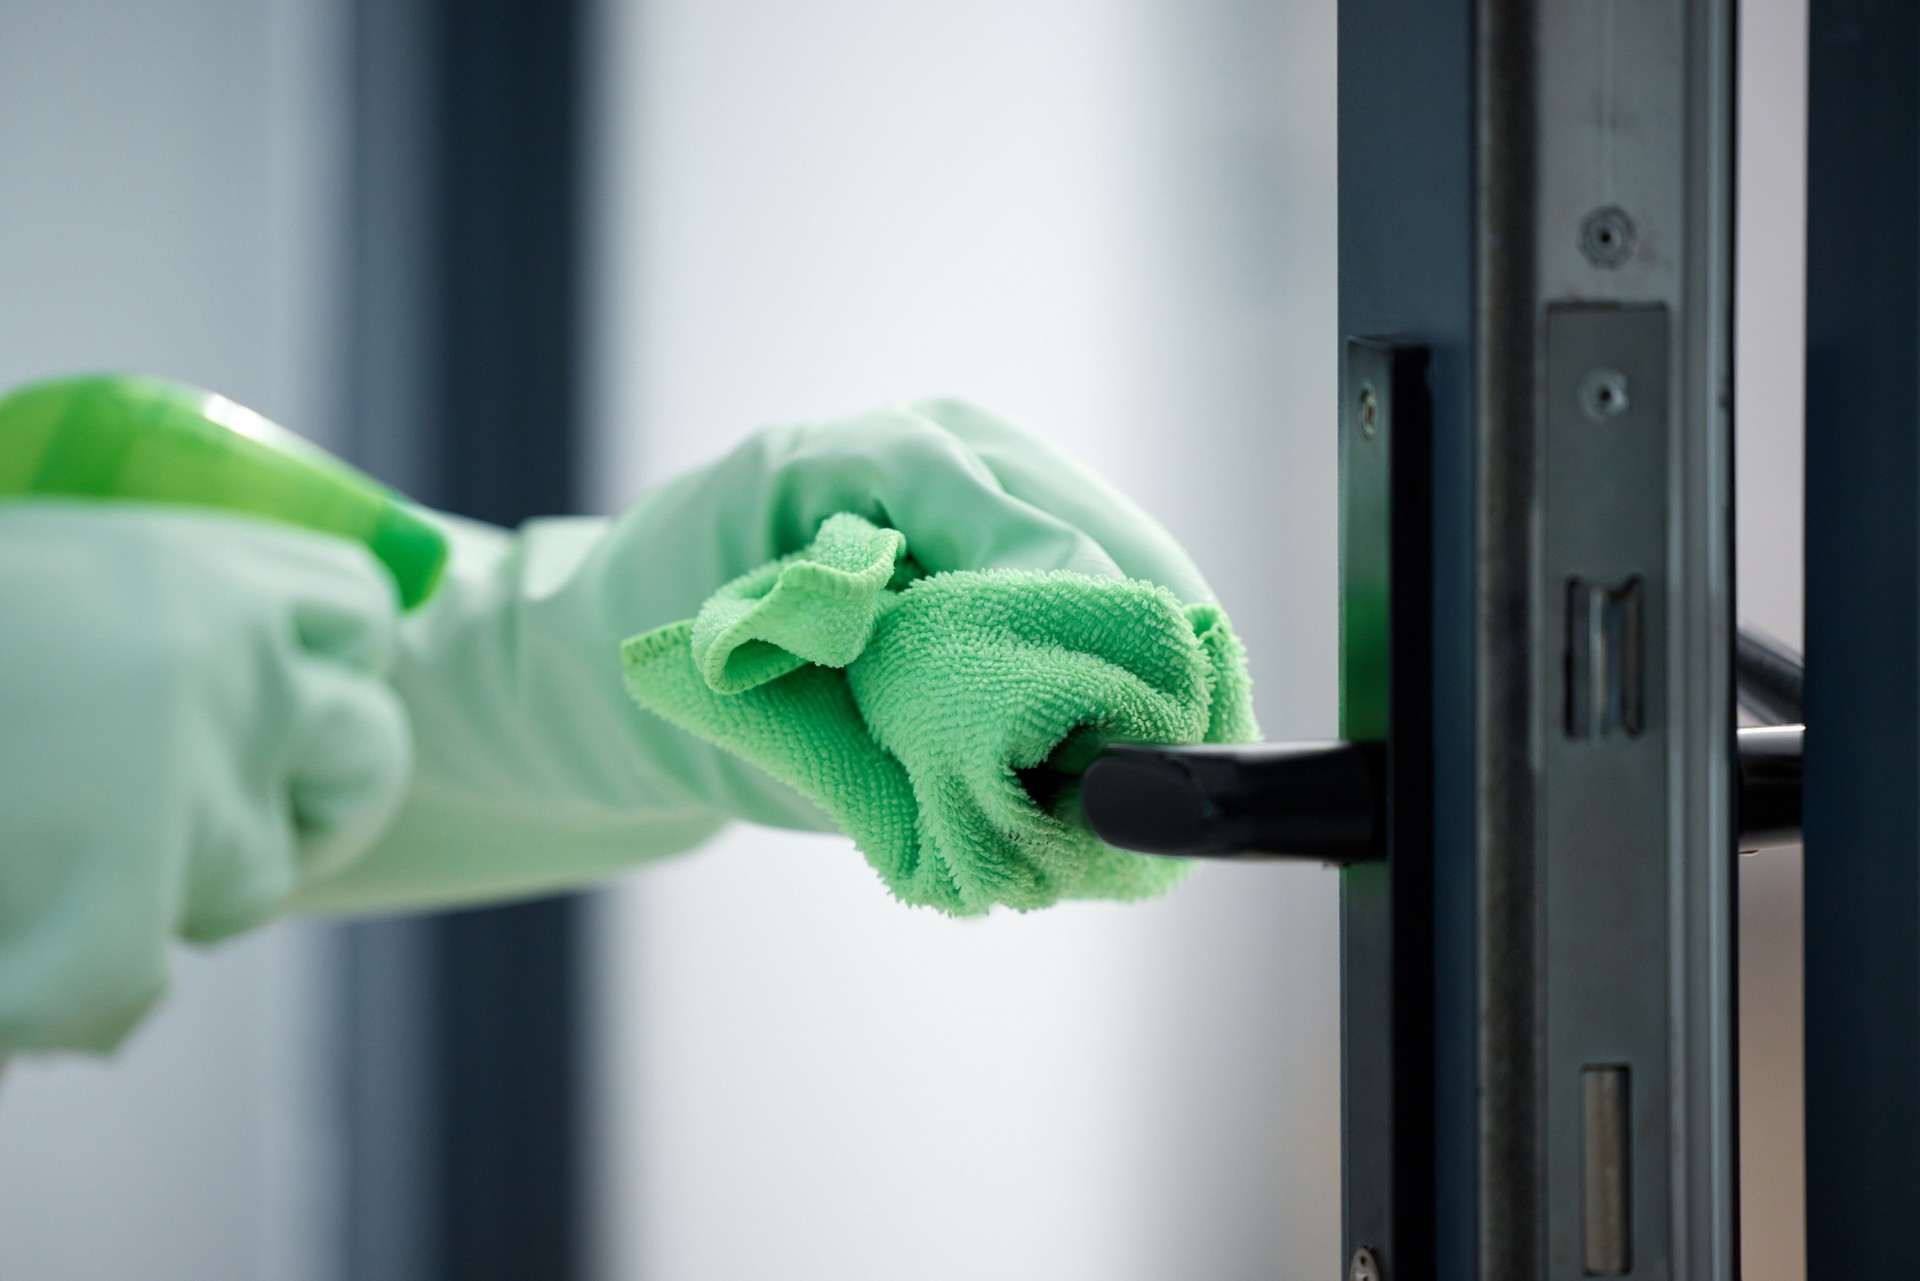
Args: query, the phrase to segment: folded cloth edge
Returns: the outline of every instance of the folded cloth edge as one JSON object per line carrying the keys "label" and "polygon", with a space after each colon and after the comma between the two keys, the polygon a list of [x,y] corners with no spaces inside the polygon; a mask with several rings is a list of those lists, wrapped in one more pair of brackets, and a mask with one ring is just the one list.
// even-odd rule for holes
{"label": "folded cloth edge", "polygon": [[[1136,898],[1165,891],[1190,869],[1178,863],[1110,850],[1084,831],[1081,877],[1043,874],[1044,885],[1004,883],[1005,859],[980,865],[981,884],[948,863],[965,852],[925,847],[927,818],[907,765],[879,745],[840,669],[859,658],[879,618],[902,600],[895,566],[906,561],[904,536],[845,513],[824,523],[814,545],[738,578],[715,593],[698,617],[645,632],[621,645],[628,690],[640,706],[735,755],[823,806],[852,838],[897,898],[958,914],[975,914],[1000,902],[1024,911],[1068,897]],[[1080,580],[1104,593],[1122,587],[1153,597],[1183,620],[1205,670],[1204,742],[1257,739],[1243,649],[1218,605],[1184,605],[1153,584],[1053,572],[1033,575],[1034,580]],[[1070,781],[1046,802],[1036,796],[1032,824],[1077,826],[1076,786]],[[941,594],[986,581],[1026,578],[1016,570],[944,573],[911,585]],[[1199,729],[1184,713],[1180,739]]]}

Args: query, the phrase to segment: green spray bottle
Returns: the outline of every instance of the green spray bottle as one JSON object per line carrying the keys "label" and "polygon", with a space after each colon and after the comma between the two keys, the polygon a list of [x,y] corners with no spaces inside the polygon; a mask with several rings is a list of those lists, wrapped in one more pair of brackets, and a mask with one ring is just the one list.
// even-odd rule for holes
{"label": "green spray bottle", "polygon": [[296,435],[219,395],[160,379],[94,374],[32,383],[0,398],[0,499],[32,495],[174,503],[263,517],[360,542],[392,573],[403,608],[412,609],[430,596],[446,563],[447,545],[443,534],[398,495]]}

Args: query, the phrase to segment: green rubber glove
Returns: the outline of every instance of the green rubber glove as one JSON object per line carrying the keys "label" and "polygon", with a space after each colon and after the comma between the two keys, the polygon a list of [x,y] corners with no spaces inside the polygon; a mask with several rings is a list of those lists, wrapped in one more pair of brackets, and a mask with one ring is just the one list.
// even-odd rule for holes
{"label": "green rubber glove", "polygon": [[393,658],[398,609],[393,580],[359,544],[278,524],[175,507],[52,499],[0,500],[0,1045],[0,1051],[112,1048],[164,989],[172,940],[214,941],[283,913],[300,883],[359,858],[391,820],[407,784],[411,747],[404,710],[383,678]]}
{"label": "green rubber glove", "polygon": [[630,637],[696,614],[718,586],[810,542],[825,518],[845,510],[901,531],[919,570],[1055,569],[1150,580],[1192,605],[1213,599],[1202,577],[1169,535],[1132,503],[1050,446],[969,405],[936,400],[893,407],[842,422],[766,430],[720,461],[670,483],[612,522],[584,519],[533,521],[516,533],[444,518],[453,555],[436,595],[401,622],[394,683],[411,716],[418,751],[414,779],[399,818],[371,854],[329,878],[304,881],[297,900],[308,909],[343,910],[447,904],[575,886],[644,858],[691,847],[734,818],[781,827],[832,830],[828,817],[782,782],[636,707],[623,686],[619,646]]}

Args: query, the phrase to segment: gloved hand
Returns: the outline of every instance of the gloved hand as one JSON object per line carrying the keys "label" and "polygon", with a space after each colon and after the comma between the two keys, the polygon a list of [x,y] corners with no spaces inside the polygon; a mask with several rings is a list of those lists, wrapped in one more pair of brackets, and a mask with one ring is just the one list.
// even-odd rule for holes
{"label": "gloved hand", "polygon": [[404,710],[382,678],[392,659],[397,608],[391,580],[359,545],[240,517],[101,501],[0,501],[0,839],[0,1051],[112,1048],[165,987],[171,940],[213,941],[284,912],[298,884],[360,856],[390,821],[407,784],[411,751]]}
{"label": "gloved hand", "polygon": [[320,909],[417,906],[560,888],[702,841],[731,817],[782,827],[831,830],[827,817],[785,785],[637,708],[623,687],[618,647],[627,637],[694,615],[715,589],[746,571],[807,545],[825,517],[847,510],[902,531],[921,570],[1059,569],[1156,581],[1190,604],[1213,599],[1199,572],[1168,535],[1136,506],[1051,447],[968,405],[934,400],[889,408],[841,422],[764,430],[727,457],[664,486],[615,521],[581,519],[532,521],[516,534],[446,518],[453,556],[437,597],[402,621],[395,683],[410,711],[419,752],[414,781],[398,821],[369,856],[330,878],[305,882],[299,902]]}

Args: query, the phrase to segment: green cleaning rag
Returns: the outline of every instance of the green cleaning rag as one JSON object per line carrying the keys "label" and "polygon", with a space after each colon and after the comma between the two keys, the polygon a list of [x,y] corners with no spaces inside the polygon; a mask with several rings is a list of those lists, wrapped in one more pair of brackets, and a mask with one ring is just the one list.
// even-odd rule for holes
{"label": "green cleaning rag", "polygon": [[1077,775],[1107,741],[1240,742],[1257,738],[1243,651],[1217,605],[1184,606],[1163,588],[1139,581],[1004,570],[917,575],[901,533],[845,513],[825,520],[811,545],[721,587],[694,618],[633,637],[622,648],[627,688],[642,707],[763,769],[817,803],[846,830],[897,898],[957,915],[983,913],[997,903],[1026,911],[1069,898],[1133,899],[1163,892],[1184,877],[1189,864],[1119,851],[1097,841],[1078,814]]}

